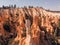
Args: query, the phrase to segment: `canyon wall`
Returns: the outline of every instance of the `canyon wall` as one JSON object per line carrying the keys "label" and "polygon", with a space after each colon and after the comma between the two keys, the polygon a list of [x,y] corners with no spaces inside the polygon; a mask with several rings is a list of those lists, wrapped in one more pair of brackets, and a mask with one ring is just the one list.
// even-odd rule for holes
{"label": "canyon wall", "polygon": [[[0,9],[0,42],[4,43],[1,45],[53,45],[51,38],[52,39],[54,40],[55,37],[54,36],[60,37],[58,36],[60,36],[59,31],[60,33],[59,21],[60,23],[60,11],[59,13],[57,12],[53,12],[47,11],[44,9],[38,7],[36,8],[12,8],[4,9]],[[57,34],[57,30],[59,30],[57,35],[56,33],[55,35],[55,31]]]}

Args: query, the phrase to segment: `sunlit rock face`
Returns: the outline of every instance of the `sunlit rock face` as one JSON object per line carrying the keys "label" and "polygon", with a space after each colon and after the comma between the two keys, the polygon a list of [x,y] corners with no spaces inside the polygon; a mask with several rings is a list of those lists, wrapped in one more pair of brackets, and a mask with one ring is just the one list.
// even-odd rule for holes
{"label": "sunlit rock face", "polygon": [[[38,8],[14,8],[0,9],[0,43],[1,41],[3,45],[52,45],[52,44],[49,40],[48,42],[49,38],[53,38],[54,36],[55,28],[56,30],[59,26],[58,27],[58,23],[60,20],[60,11],[59,13],[57,12],[53,12],[47,11],[44,9],[40,8],[36,7]],[[60,34],[59,35],[60,37]]]}

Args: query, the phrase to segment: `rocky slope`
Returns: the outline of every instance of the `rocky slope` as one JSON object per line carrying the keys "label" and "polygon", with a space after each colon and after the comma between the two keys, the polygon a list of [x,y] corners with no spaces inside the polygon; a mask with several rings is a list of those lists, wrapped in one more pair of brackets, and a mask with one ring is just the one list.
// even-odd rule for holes
{"label": "rocky slope", "polygon": [[58,37],[60,37],[60,11],[59,13],[57,12],[45,11],[47,10],[38,7],[36,8],[11,8],[3,9],[5,8],[0,9],[0,41],[2,44],[3,45],[49,45],[58,44],[54,42],[57,41],[55,39],[56,35]]}

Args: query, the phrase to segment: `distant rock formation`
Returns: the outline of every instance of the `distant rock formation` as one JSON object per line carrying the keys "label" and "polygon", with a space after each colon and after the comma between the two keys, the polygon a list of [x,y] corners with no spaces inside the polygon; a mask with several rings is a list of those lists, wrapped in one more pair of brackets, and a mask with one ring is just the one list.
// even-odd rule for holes
{"label": "distant rock formation", "polygon": [[[59,24],[60,20],[60,12],[58,12],[48,11],[42,8],[38,7],[32,7],[26,8],[27,7],[23,8],[7,8],[3,9],[5,8],[0,9],[0,39],[1,45],[52,45],[56,43],[53,43],[55,39],[55,36],[60,37],[60,25],[59,27],[60,23]],[[57,32],[58,30],[58,34]]]}

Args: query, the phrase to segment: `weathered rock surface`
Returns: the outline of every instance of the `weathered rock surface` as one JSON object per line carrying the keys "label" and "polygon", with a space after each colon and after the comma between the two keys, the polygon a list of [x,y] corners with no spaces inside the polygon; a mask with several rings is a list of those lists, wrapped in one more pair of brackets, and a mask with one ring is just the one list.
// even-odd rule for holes
{"label": "weathered rock surface", "polygon": [[60,29],[59,24],[58,24],[60,20],[60,11],[59,13],[57,12],[53,12],[47,11],[44,9],[40,8],[36,7],[38,8],[12,8],[4,9],[0,9],[0,42],[4,43],[1,45],[53,45],[52,41],[53,41],[55,37],[54,38],[55,34],[54,31],[55,33],[57,29],[58,30],[58,34],[56,35],[60,36],[60,30],[59,32]]}

